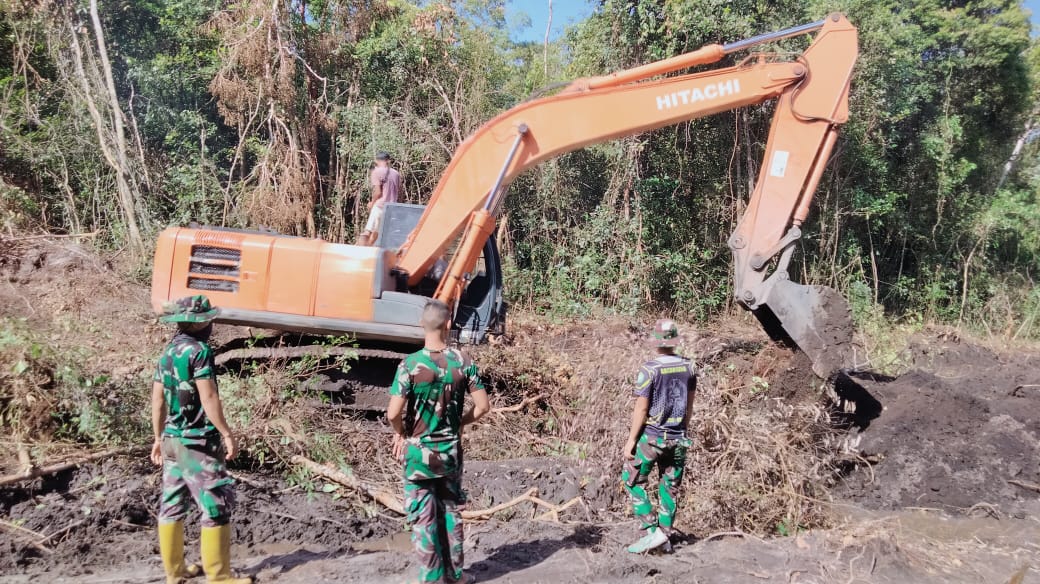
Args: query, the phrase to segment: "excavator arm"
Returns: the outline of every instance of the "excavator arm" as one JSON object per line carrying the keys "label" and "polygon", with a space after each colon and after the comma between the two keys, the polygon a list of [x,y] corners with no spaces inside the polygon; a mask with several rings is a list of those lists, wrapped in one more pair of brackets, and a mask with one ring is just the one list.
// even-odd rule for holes
{"label": "excavator arm", "polygon": [[[729,241],[734,257],[736,299],[756,314],[774,338],[787,337],[811,357],[816,373],[825,377],[845,363],[851,327],[846,303],[831,290],[791,283],[786,271],[818,183],[837,138],[837,127],[847,120],[849,83],[858,53],[856,29],[839,13],[821,21],[725,45],[710,45],[693,52],[610,75],[577,80],[560,94],[523,103],[492,119],[461,144],[437,186],[420,221],[398,253],[396,270],[415,286],[462,231],[462,239],[434,296],[452,305],[457,303],[486,239],[491,235],[508,183],[521,172],[547,159],[593,144],[778,98],[761,172],[746,209]],[[724,56],[762,43],[819,30],[811,46],[794,60],[780,61],[759,54],[734,67],[663,78],[659,75],[720,61]]]}

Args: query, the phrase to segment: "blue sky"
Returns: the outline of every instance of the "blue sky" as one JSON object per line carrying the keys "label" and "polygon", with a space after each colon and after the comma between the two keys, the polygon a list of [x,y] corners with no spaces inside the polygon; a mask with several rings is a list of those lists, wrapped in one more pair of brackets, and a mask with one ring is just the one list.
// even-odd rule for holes
{"label": "blue sky", "polygon": [[1038,32],[1038,18],[1040,18],[1040,0],[1025,0],[1023,3],[1026,8],[1032,12],[1031,20],[1033,25],[1034,35]]}
{"label": "blue sky", "polygon": [[[506,5],[507,21],[511,28],[511,38],[516,41],[530,41],[543,42],[549,13],[548,8],[549,0],[507,0]],[[592,13],[594,5],[592,0],[552,0],[552,22],[550,32],[550,39],[559,38],[567,26],[578,22]],[[520,13],[524,13],[530,20],[530,26],[521,26],[521,18]],[[1040,0],[1031,0],[1039,3]]]}
{"label": "blue sky", "polygon": [[[507,0],[506,5],[508,21],[511,27],[511,37],[516,41],[534,41],[539,42],[543,40],[548,19],[548,8],[549,0]],[[552,21],[550,38],[559,38],[567,25],[575,23],[591,14],[594,9],[594,0],[552,0]],[[1032,12],[1032,20],[1034,31],[1034,36],[1040,33],[1040,0],[1023,0],[1024,6]],[[523,19],[521,12],[530,19],[530,26],[521,26]]]}

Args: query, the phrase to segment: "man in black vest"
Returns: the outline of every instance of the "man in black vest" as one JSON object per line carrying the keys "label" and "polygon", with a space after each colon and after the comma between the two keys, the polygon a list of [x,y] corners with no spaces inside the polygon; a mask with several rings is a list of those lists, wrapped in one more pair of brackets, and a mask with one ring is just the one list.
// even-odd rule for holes
{"label": "man in black vest", "polygon": [[[646,535],[627,548],[630,553],[641,553],[654,549],[668,543],[676,512],[678,493],[685,465],[687,450],[691,443],[687,436],[687,426],[691,416],[696,383],[696,371],[693,362],[674,354],[679,332],[676,325],[671,319],[660,319],[655,325],[653,332],[657,353],[656,358],[648,361],[640,368],[633,393],[636,398],[628,440],[624,447],[625,466],[622,476],[623,483],[632,500],[634,513],[640,520]],[[659,497],[660,510],[656,513],[645,488],[649,475],[655,465],[660,467]]]}

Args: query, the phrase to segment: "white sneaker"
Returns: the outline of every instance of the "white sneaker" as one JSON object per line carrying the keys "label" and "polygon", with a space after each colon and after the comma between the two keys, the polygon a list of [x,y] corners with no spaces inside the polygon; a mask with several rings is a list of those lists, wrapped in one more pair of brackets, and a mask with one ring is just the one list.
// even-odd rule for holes
{"label": "white sneaker", "polygon": [[645,536],[627,548],[627,551],[631,553],[643,553],[656,548],[668,542],[668,536],[660,528],[651,528]]}

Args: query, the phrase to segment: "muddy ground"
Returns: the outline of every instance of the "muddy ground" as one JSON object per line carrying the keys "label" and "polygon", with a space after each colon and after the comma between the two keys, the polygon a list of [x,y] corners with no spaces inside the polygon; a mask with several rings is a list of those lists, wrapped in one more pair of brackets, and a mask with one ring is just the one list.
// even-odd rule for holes
{"label": "muddy ground", "polygon": [[[923,331],[909,341],[902,374],[862,373],[835,391],[852,404],[831,405],[802,357],[770,345],[755,325],[742,317],[707,328],[684,326],[683,346],[701,362],[704,379],[698,399],[698,446],[691,458],[684,512],[677,527],[689,533],[672,555],[630,557],[622,548],[638,535],[617,482],[626,409],[624,379],[645,354],[640,323],[615,319],[592,322],[560,322],[520,314],[504,344],[477,351],[489,374],[495,406],[508,407],[531,397],[530,406],[492,415],[468,434],[466,482],[474,509],[500,504],[533,487],[552,505],[580,498],[555,521],[532,518],[543,511],[526,502],[468,526],[467,563],[481,582],[1040,582],[1040,471],[1040,350],[1008,350],[939,330]],[[0,490],[0,582],[161,582],[161,572],[154,535],[158,472],[137,452]],[[239,506],[235,516],[235,568],[266,582],[398,582],[409,568],[409,546],[402,518],[357,494],[316,479],[305,487],[289,483],[285,469],[253,460],[237,463]],[[84,351],[88,372],[147,389],[147,371],[166,334],[150,317],[145,286],[128,282],[117,268],[81,247],[45,243],[0,251],[0,318],[23,320],[56,345]],[[326,394],[326,402],[351,404],[350,390],[378,385],[379,367],[358,372]],[[378,415],[336,410],[332,422],[382,438]],[[726,480],[775,480],[780,482],[749,493],[725,493]],[[792,483],[793,497],[781,496],[796,473],[781,470],[800,461],[799,472],[813,473],[809,485]],[[57,444],[38,448],[49,460],[86,445]],[[0,470],[17,470],[14,450],[0,446]],[[788,520],[776,525],[765,502],[787,505]],[[197,545],[197,525],[188,526],[189,557]],[[768,451],[766,445],[787,440],[794,446]],[[757,434],[754,438],[728,435],[736,430]],[[315,380],[319,393],[329,376]],[[790,502],[813,497],[811,506]]]}
{"label": "muddy ground", "polygon": [[[1040,524],[1034,519],[973,518],[926,511],[848,512],[838,527],[779,538],[762,539],[733,532],[693,535],[670,555],[632,556],[622,550],[635,534],[635,524],[624,517],[592,523],[577,516],[563,522],[531,520],[525,506],[512,515],[467,525],[467,565],[481,582],[733,582],[924,582],[1036,582],[1036,573],[1029,569],[1040,561]],[[142,461],[115,460],[51,481],[29,499],[3,501],[10,517],[27,519],[22,527],[49,534],[83,521],[49,542],[47,555],[27,545],[26,537],[5,538],[1,582],[162,583],[161,568],[154,540],[150,504],[158,476]],[[245,476],[251,483],[240,483],[240,507],[236,515],[235,568],[258,577],[258,581],[292,584],[347,582],[399,582],[410,567],[410,544],[399,520],[383,517],[360,517],[349,506],[326,495],[309,495],[285,488],[265,476]],[[557,460],[526,460],[523,468],[558,468]],[[189,557],[194,557],[197,531],[188,529]],[[479,491],[482,482],[477,472],[468,483]]]}
{"label": "muddy ground", "polygon": [[[605,521],[588,521],[580,509],[562,522],[532,520],[529,504],[508,515],[467,526],[467,564],[482,582],[1036,582],[1030,568],[1040,562],[1040,523],[1035,519],[977,518],[926,511],[867,512],[839,505],[834,511],[845,514],[838,527],[779,538],[762,539],[737,533],[693,534],[670,555],[632,557],[622,550],[637,531],[632,521],[620,516]],[[153,503],[158,475],[145,460],[117,459],[60,475],[31,492],[8,490],[2,503],[10,519],[23,519],[22,527],[45,534],[59,533],[47,543],[47,554],[29,544],[35,537],[5,536],[0,564],[1,582],[160,583],[162,574],[153,535]],[[333,582],[398,582],[409,567],[410,545],[399,519],[378,515],[360,516],[350,502],[290,488],[266,475],[243,475],[235,526],[235,567],[242,572],[256,575],[259,581],[293,584]],[[473,464],[467,477],[471,490],[493,498],[490,476],[507,477],[518,491],[530,484],[558,485],[581,472],[579,462],[531,458],[523,461]],[[546,489],[545,499],[562,502],[571,493]],[[198,530],[188,529],[189,556],[193,557]]]}

